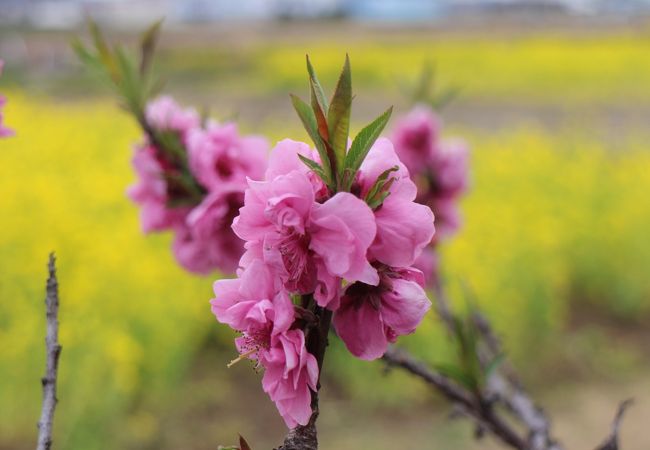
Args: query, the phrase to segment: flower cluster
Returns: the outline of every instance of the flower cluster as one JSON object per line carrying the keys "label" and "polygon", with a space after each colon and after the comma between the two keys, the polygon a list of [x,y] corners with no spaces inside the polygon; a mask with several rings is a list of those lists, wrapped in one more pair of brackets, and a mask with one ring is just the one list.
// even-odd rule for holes
{"label": "flower cluster", "polygon": [[143,143],[136,147],[132,163],[139,179],[128,191],[129,197],[141,207],[141,224],[144,232],[170,230],[174,231],[173,251],[179,263],[189,271],[205,274],[217,269],[230,273],[234,272],[244,250],[243,244],[232,231],[231,224],[243,203],[247,177],[258,179],[263,176],[266,165],[268,146],[265,140],[259,137],[241,137],[235,124],[229,123],[221,124],[209,120],[205,125],[195,110],[182,108],[170,97],[161,97],[147,104],[144,125],[147,135]]}
{"label": "flower cluster", "polygon": [[[302,310],[311,306],[332,311],[335,329],[352,354],[362,359],[371,360],[381,357],[389,344],[399,336],[413,332],[431,305],[424,292],[422,273],[411,266],[434,234],[433,215],[428,207],[415,203],[416,189],[405,166],[401,164],[389,139],[379,139],[370,150],[359,171],[350,191],[332,194],[322,180],[300,161],[300,157],[317,160],[318,156],[307,144],[289,140],[282,141],[273,149],[264,181],[249,181],[244,204],[233,224],[234,232],[246,242],[238,280],[216,280],[214,287],[216,298],[212,300],[212,310],[219,321],[242,333],[236,344],[239,351],[265,368],[263,388],[275,402],[288,427],[307,423],[311,414],[309,389],[314,390],[318,377],[316,358],[305,348],[305,333],[312,325]],[[365,201],[379,177],[390,170],[393,176],[388,195],[382,204],[374,210]],[[295,306],[291,299],[301,299]]]}
{"label": "flower cluster", "polygon": [[[458,204],[460,196],[466,191],[468,183],[468,151],[465,143],[461,140],[444,140],[440,138],[441,122],[435,112],[428,106],[420,105],[413,109],[396,124],[392,138],[397,153],[408,169],[418,189],[417,202],[429,206],[435,214],[437,232],[432,247],[438,242],[453,235],[461,225],[461,220]],[[433,251],[423,252],[416,265],[425,273],[428,283],[435,281],[437,270],[437,254]]]}
{"label": "flower cluster", "polygon": [[[3,138],[11,136],[15,133],[12,129],[8,128],[3,124],[4,120],[2,109],[6,103],[6,99],[0,94],[0,138]],[[4,64],[4,60],[0,60],[0,76],[2,73]]]}

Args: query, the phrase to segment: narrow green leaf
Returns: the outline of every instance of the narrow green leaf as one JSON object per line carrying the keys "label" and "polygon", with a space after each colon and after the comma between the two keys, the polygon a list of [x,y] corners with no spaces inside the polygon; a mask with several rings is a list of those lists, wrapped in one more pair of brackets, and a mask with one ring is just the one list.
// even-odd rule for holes
{"label": "narrow green leaf", "polygon": [[381,173],[368,191],[365,196],[365,201],[373,210],[379,207],[390,194],[390,188],[395,180],[395,177],[389,178],[391,173],[399,170],[399,166],[394,166]]}
{"label": "narrow green leaf", "polygon": [[367,203],[369,207],[373,210],[375,210],[381,206],[385,200],[390,194],[390,192],[388,191],[384,191],[382,192],[377,194],[372,200],[368,200]]}
{"label": "narrow green leaf", "polygon": [[431,92],[433,87],[435,74],[434,69],[431,63],[427,61],[423,65],[423,66],[417,85],[413,92],[412,97],[413,103],[426,102],[431,98]]}
{"label": "narrow green leaf", "polygon": [[345,168],[345,158],[349,133],[352,97],[351,76],[349,57],[346,54],[346,60],[339,78],[336,89],[329,108],[327,117],[329,136],[329,143],[334,153],[336,165],[335,169],[340,176]]}
{"label": "narrow green leaf", "polygon": [[[315,116],[311,108],[305,102],[295,95],[290,94],[293,106],[302,122],[304,127],[314,143],[320,157],[324,175],[325,175],[328,180],[333,180],[331,167],[329,163],[330,159],[326,147],[319,134]],[[327,184],[329,182],[324,179]]]}
{"label": "narrow green leaf", "polygon": [[497,369],[501,366],[505,359],[505,355],[504,353],[500,353],[489,362],[485,369],[485,374],[486,382],[488,378],[489,379],[496,369]]}
{"label": "narrow green leaf", "polygon": [[438,110],[442,109],[458,97],[463,90],[459,87],[453,87],[453,86],[443,90],[438,94],[431,100],[431,104],[434,109]]}
{"label": "narrow green leaf", "polygon": [[319,133],[325,144],[329,142],[329,133],[327,121],[328,104],[323,90],[316,76],[315,71],[307,55],[306,57],[308,73],[309,73],[310,81],[311,105],[315,115]]}
{"label": "narrow green leaf", "polygon": [[317,77],[314,69],[311,63],[308,54],[306,57],[307,67],[310,79],[310,83],[313,87],[319,104],[323,112],[326,114],[329,108],[327,100],[323,90]]}
{"label": "narrow green leaf", "polygon": [[326,114],[318,101],[314,86],[310,83],[311,97],[311,104],[316,120],[317,124],[317,128],[320,136],[324,143],[329,143],[329,133],[327,121]]}
{"label": "narrow green leaf", "polygon": [[141,38],[140,48],[141,52],[140,57],[140,74],[143,76],[148,73],[151,66],[156,45],[159,37],[160,29],[164,19],[160,19],[152,24],[143,34]]}
{"label": "narrow green leaf", "polygon": [[468,389],[468,390],[475,391],[477,386],[476,380],[469,374],[465,373],[462,368],[449,364],[438,364],[434,366],[435,370],[444,376],[451,379],[456,382]]}
{"label": "narrow green leaf", "polygon": [[317,162],[310,159],[302,155],[298,154],[299,159],[311,170],[315,172],[326,184],[330,184],[329,183],[323,169]]}
{"label": "narrow green leaf", "polygon": [[139,75],[132,60],[126,54],[121,47],[116,46],[114,50],[118,67],[121,74],[121,80],[118,85],[118,87],[129,110],[137,117],[139,117],[144,114],[144,104],[142,94],[142,88]]}
{"label": "narrow green leaf", "polygon": [[366,157],[370,149],[386,126],[392,114],[393,107],[391,107],[359,132],[354,139],[352,143],[349,151],[346,157],[345,167],[351,169],[355,173],[360,167],[363,161]]}
{"label": "narrow green leaf", "polygon": [[375,181],[366,194],[365,199],[371,199],[379,193],[383,188],[390,174],[391,173],[399,170],[399,167],[396,165],[386,170],[379,175]]}
{"label": "narrow green leaf", "polygon": [[94,43],[99,58],[105,67],[107,72],[116,84],[120,81],[120,74],[114,57],[99,27],[92,19],[88,19],[88,27]]}

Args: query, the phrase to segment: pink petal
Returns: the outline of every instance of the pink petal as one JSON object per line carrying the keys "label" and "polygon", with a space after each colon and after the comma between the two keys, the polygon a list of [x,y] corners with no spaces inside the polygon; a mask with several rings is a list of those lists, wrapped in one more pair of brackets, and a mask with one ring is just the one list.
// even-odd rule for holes
{"label": "pink petal", "polygon": [[391,193],[380,208],[375,213],[377,228],[377,236],[370,249],[372,256],[378,260],[390,266],[397,267],[404,267],[412,265],[425,247],[430,243],[435,231],[433,214],[430,208],[404,199]]}
{"label": "pink petal", "polygon": [[343,297],[341,306],[334,316],[334,323],[337,333],[351,353],[361,359],[368,360],[376,359],[382,356],[386,351],[388,343],[380,313],[368,302],[363,302],[359,305],[355,305],[354,302],[346,301],[346,297]]}
{"label": "pink petal", "polygon": [[412,333],[417,327],[426,313],[431,308],[431,303],[422,287],[417,282],[401,279],[392,279],[393,289],[382,297],[382,307],[381,312],[384,324],[388,326],[398,335],[403,335]]}
{"label": "pink petal", "polygon": [[366,257],[366,253],[376,234],[376,227],[373,213],[366,203],[349,193],[338,193],[323,204],[315,204],[312,216],[312,237],[310,248],[321,257],[327,269],[332,275],[339,276],[349,281],[363,281],[364,283],[376,285],[379,281],[376,271],[369,263]]}

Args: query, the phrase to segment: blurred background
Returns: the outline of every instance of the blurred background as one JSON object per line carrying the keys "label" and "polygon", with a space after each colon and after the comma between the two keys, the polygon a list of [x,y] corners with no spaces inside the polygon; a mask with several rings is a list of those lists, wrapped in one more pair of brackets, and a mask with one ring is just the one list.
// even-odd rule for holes
{"label": "blurred background", "polygon": [[[123,193],[135,177],[130,167],[131,146],[141,138],[136,125],[117,105],[109,90],[78,63],[68,44],[74,36],[84,35],[83,20],[89,14],[103,26],[112,40],[134,46],[138,32],[160,17],[166,18],[157,62],[167,82],[166,92],[223,120],[235,118],[245,132],[266,134],[272,142],[284,137],[307,139],[288,99],[288,92],[307,95],[304,55],[309,53],[326,88],[332,89],[346,52],[350,53],[356,97],[353,112],[354,130],[393,103],[399,116],[409,109],[403,86],[413,85],[425,63],[433,63],[439,88],[460,88],[460,94],[443,112],[445,137],[461,137],[471,144],[472,188],[463,202],[464,227],[443,249],[443,272],[460,308],[459,284],[469,283],[534,395],[546,405],[560,436],[570,448],[593,448],[606,433],[618,402],[632,395],[637,400],[623,426],[623,449],[650,449],[647,419],[650,415],[650,128],[650,1],[638,0],[240,0],[236,2],[200,0],[0,0],[0,57],[6,61],[0,92],[10,98],[4,116],[17,135],[0,143],[0,450],[34,448],[44,362],[44,286],[48,251],[58,252],[61,293],[60,401],[55,421],[55,447],[59,450],[157,449],[215,449],[243,434],[255,448],[269,448],[281,442],[285,427],[261,388],[258,375],[246,363],[225,369],[235,353],[229,329],[216,323],[208,308],[212,282],[219,274],[203,278],[187,274],[172,260],[169,235],[141,235],[137,209]],[[448,418],[448,404],[402,373],[386,372],[382,364],[356,361],[335,342],[326,360],[320,432],[323,449],[393,448],[493,449],[494,443],[473,442],[471,426]],[[432,313],[417,334],[400,341],[430,363],[451,358],[450,344]]]}

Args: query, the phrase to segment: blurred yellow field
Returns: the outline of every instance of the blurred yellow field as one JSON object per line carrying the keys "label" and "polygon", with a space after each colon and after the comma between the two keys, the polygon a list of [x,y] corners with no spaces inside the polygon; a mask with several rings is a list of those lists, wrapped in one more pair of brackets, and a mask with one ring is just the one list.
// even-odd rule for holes
{"label": "blurred yellow field", "polygon": [[[57,103],[13,91],[7,114],[19,135],[1,143],[0,163],[5,170],[0,182],[2,212],[0,254],[4,282],[0,286],[0,371],[3,375],[0,396],[7,407],[0,409],[0,432],[7,443],[29,440],[39,402],[38,378],[42,369],[42,302],[47,252],[54,250],[59,258],[62,305],[61,409],[59,418],[60,448],[85,449],[115,448],[128,442],[147,442],[156,428],[156,418],[138,414],[138,407],[175,386],[208,331],[215,330],[229,340],[229,332],[214,325],[207,302],[211,294],[211,280],[188,276],[173,261],[166,236],[142,237],[136,211],[123,194],[133,177],[129,164],[131,144],[139,137],[134,125],[110,103]],[[627,136],[624,151],[613,153],[583,131],[551,134],[540,128],[521,126],[508,132],[493,134],[454,130],[468,138],[472,147],[473,187],[463,206],[466,224],[460,235],[444,249],[445,272],[456,291],[459,278],[467,282],[500,331],[517,361],[526,361],[526,353],[535,347],[543,356],[566,323],[570,298],[630,319],[649,312],[650,283],[644,270],[650,262],[650,244],[644,235],[650,227],[650,206],[645,197],[650,189],[650,154],[644,146],[648,136]],[[447,353],[432,320],[423,330],[405,341],[428,359],[438,362]],[[337,351],[332,356],[350,387],[368,391],[368,371],[361,377],[358,363],[351,364]],[[113,433],[130,415],[137,421],[136,432]]]}
{"label": "blurred yellow field", "polygon": [[[460,234],[442,247],[442,270],[457,308],[470,307],[463,294],[467,285],[502,337],[507,351],[529,381],[548,386],[556,381],[550,373],[589,372],[586,377],[610,376],[640,368],[639,348],[620,348],[608,333],[586,323],[593,317],[620,328],[634,328],[650,318],[650,201],[650,134],[642,114],[650,111],[650,38],[644,29],[599,34],[510,33],[398,31],[352,32],[335,36],[326,29],[296,41],[279,33],[251,40],[201,38],[191,41],[181,32],[163,40],[159,68],[170,78],[169,90],[198,103],[211,102],[220,115],[240,113],[241,128],[277,139],[288,137],[307,139],[286,98],[287,91],[305,93],[304,53],[309,52],[327,86],[332,86],[345,52],[350,52],[359,107],[356,126],[378,105],[397,104],[396,115],[406,112],[399,82],[416,77],[426,61],[435,62],[441,85],[462,87],[462,96],[449,114],[462,120],[450,124],[443,134],[465,138],[471,147],[471,188],[462,205],[464,223]],[[232,358],[231,332],[216,323],[209,309],[212,283],[219,274],[204,278],[189,275],[174,262],[168,235],[142,235],[137,208],[126,198],[125,189],[135,178],[130,163],[132,145],[140,138],[137,126],[110,100],[95,98],[89,75],[66,59],[56,72],[24,77],[30,67],[7,68],[0,92],[9,98],[5,118],[18,135],[0,142],[0,382],[0,449],[31,448],[41,395],[39,381],[43,368],[43,302],[48,252],[57,252],[61,293],[61,340],[60,404],[57,413],[57,450],[104,450],[122,448],[176,448],[162,417],[170,417],[178,393],[196,389],[194,401],[217,398],[219,405],[205,405],[206,411],[229,411],[233,403],[255,416],[259,407],[242,401],[232,380],[210,373],[208,385],[190,386],[188,371],[217,354],[224,363]],[[383,366],[355,360],[336,342],[328,356],[327,376],[338,391],[370,408],[378,403],[407,407],[424,403],[423,387],[400,376],[384,377]],[[436,364],[452,357],[447,338],[432,313],[415,335],[399,340],[423,358]],[[244,418],[222,414],[213,436],[235,436]],[[544,117],[519,115],[533,108],[550,108]],[[490,125],[506,108],[513,108],[497,130]],[[54,33],[52,39],[66,46],[68,37]],[[192,439],[193,423],[182,430]],[[49,35],[27,37],[41,43]],[[201,414],[191,410],[190,420]]]}

